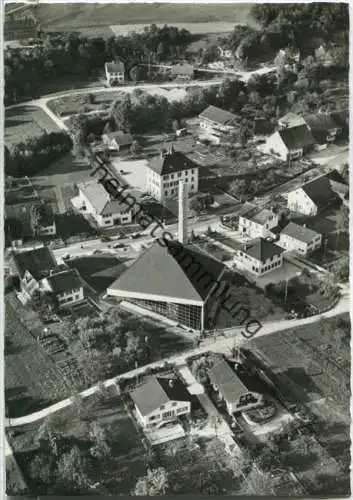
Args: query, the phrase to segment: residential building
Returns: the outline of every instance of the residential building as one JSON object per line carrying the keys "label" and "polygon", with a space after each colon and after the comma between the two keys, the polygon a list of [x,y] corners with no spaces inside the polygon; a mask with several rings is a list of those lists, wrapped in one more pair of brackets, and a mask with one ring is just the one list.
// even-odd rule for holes
{"label": "residential building", "polygon": [[180,379],[152,376],[148,381],[136,389],[131,393],[131,397],[135,405],[135,409],[137,419],[144,429],[158,428],[165,423],[177,421],[179,416],[191,414],[191,397],[186,387]]}
{"label": "residential building", "polygon": [[223,109],[211,105],[204,110],[199,116],[199,123],[201,129],[214,135],[218,136],[224,133],[229,133],[234,131],[236,126],[239,121],[238,117],[232,113]]}
{"label": "residential building", "polygon": [[17,275],[20,278],[21,290],[27,298],[30,298],[35,290],[39,289],[41,280],[49,275],[50,271],[56,267],[57,265],[55,258],[48,247],[43,247],[45,246],[32,250],[20,252],[13,252],[10,259],[10,268],[13,274]]}
{"label": "residential building", "polygon": [[305,117],[305,121],[317,143],[321,144],[333,142],[339,137],[342,132],[342,127],[338,125],[330,113],[324,113],[322,112],[317,114],[312,114]]}
{"label": "residential building", "polygon": [[4,26],[4,41],[26,40],[37,37],[38,35],[39,26],[33,17],[26,17],[18,18],[10,15],[5,17]]}
{"label": "residential building", "polygon": [[304,225],[301,225],[291,222],[281,231],[278,244],[287,251],[294,251],[305,256],[321,247],[322,241],[322,235],[313,230],[308,228]]}
{"label": "residential building", "polygon": [[204,330],[209,310],[209,300],[219,284],[220,280],[226,269],[223,263],[215,259],[192,245],[184,245],[177,241],[157,241],[140,256],[107,290],[107,295],[111,298],[116,297],[119,301],[124,300],[132,303],[141,308],[198,331]]}
{"label": "residential building", "polygon": [[78,202],[79,208],[82,213],[88,214],[93,217],[98,226],[104,228],[122,224],[128,224],[132,222],[133,215],[133,211],[131,207],[113,198],[97,180],[94,179],[77,185],[79,191]]}
{"label": "residential building", "polygon": [[175,150],[173,146],[166,152],[161,152],[160,155],[151,159],[147,166],[147,192],[157,200],[162,201],[168,198],[175,197],[178,193],[179,185],[179,181],[182,180],[188,185],[188,193],[193,194],[198,193],[199,181],[199,169],[198,165],[181,152]]}
{"label": "residential building", "polygon": [[173,66],[172,67],[170,73],[173,77],[181,78],[183,79],[190,80],[193,78],[194,74],[194,67],[190,64],[185,64],[177,64]]}
{"label": "residential building", "polygon": [[287,200],[287,206],[291,211],[314,217],[319,211],[324,209],[336,201],[341,197],[340,193],[342,190],[347,192],[348,188],[341,175],[335,170],[323,175],[322,175],[294,190],[288,193]]}
{"label": "residential building", "polygon": [[222,47],[218,47],[220,57],[224,59],[231,59],[233,58],[233,54],[231,49],[229,49]]}
{"label": "residential building", "polygon": [[249,242],[244,243],[242,249],[237,250],[235,262],[238,267],[257,276],[261,276],[281,267],[283,263],[283,254],[284,250],[280,247],[272,242],[261,238],[257,238]]}
{"label": "residential building", "polygon": [[36,222],[31,217],[31,224],[33,228],[33,231],[36,236],[56,236],[56,225],[55,216],[52,209],[51,205],[48,203],[41,202],[43,203],[37,204],[32,206],[31,211],[37,212]]}
{"label": "residential building", "polygon": [[306,125],[305,119],[301,116],[291,112],[289,112],[282,117],[277,121],[279,130],[282,130],[287,128],[291,128],[299,126]]}
{"label": "residential building", "polygon": [[254,238],[260,237],[265,238],[273,235],[272,234],[271,230],[278,226],[278,214],[268,209],[260,209],[256,208],[256,209],[245,215],[239,215],[239,224],[238,231],[244,235]]}
{"label": "residential building", "polygon": [[238,373],[230,366],[230,364],[224,359],[215,364],[209,371],[208,375],[210,382],[215,390],[217,391],[219,396],[225,403],[227,410],[230,415],[240,412],[247,411],[262,405],[263,403],[263,395],[250,389],[241,379]]}
{"label": "residential building", "polygon": [[128,133],[124,133],[123,131],[117,131],[109,133],[102,135],[102,139],[105,146],[111,151],[118,151],[118,152],[129,149],[133,143],[133,139],[132,135]]}
{"label": "residential building", "polygon": [[340,109],[342,110],[338,110],[331,112],[331,116],[335,122],[338,128],[340,128],[342,131],[341,135],[345,138],[348,138],[349,128],[349,110],[347,109]]}
{"label": "residential building", "polygon": [[119,61],[114,61],[110,62],[106,62],[105,65],[105,73],[108,86],[113,86],[119,84],[124,83],[125,75],[125,66],[123,62]]}
{"label": "residential building", "polygon": [[41,283],[41,289],[49,291],[54,295],[59,308],[72,305],[84,300],[84,290],[83,285],[78,273],[75,269],[66,269],[58,272],[52,271],[49,276],[43,279]]}
{"label": "residential building", "polygon": [[313,148],[315,141],[309,129],[305,124],[293,127],[287,128],[277,131],[268,138],[265,144],[258,146],[258,149],[267,154],[271,154],[279,158],[284,161],[294,160],[300,158],[308,151]]}

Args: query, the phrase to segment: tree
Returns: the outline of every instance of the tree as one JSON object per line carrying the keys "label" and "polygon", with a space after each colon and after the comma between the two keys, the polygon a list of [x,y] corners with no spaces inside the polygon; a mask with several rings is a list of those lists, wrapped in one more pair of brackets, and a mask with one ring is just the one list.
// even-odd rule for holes
{"label": "tree", "polygon": [[274,484],[270,473],[264,473],[258,470],[259,469],[254,464],[250,472],[246,477],[242,489],[242,494],[247,495],[274,496],[274,489],[273,491]]}
{"label": "tree", "polygon": [[160,467],[155,469],[148,469],[147,475],[142,477],[137,481],[133,494],[138,496],[142,496],[146,495],[151,496],[162,495],[166,494],[169,487],[168,479],[168,475],[166,471],[163,467]]}
{"label": "tree", "polygon": [[141,149],[138,142],[135,140],[134,140],[131,145],[130,148],[130,152],[134,155],[136,155]]}
{"label": "tree", "polygon": [[336,282],[348,282],[349,280],[349,272],[350,268],[349,264],[349,260],[348,256],[344,256],[333,264],[331,271]]}
{"label": "tree", "polygon": [[87,467],[87,462],[76,445],[69,452],[62,455],[59,459],[57,469],[58,475],[60,479],[76,489],[81,489],[89,487],[89,479],[86,473]]}
{"label": "tree", "polygon": [[87,135],[87,118],[83,115],[78,115],[71,117],[68,121],[68,125],[70,130],[71,136],[73,143],[73,148],[74,154],[82,155],[83,149],[86,145]]}
{"label": "tree", "polygon": [[93,444],[90,450],[91,455],[100,459],[101,459],[109,455],[110,451],[110,448],[107,442],[107,436],[105,430],[96,422],[92,422],[90,429],[90,438]]}
{"label": "tree", "polygon": [[48,486],[53,482],[54,472],[54,461],[51,459],[52,455],[47,455],[41,454],[35,456],[30,462],[30,474],[31,478],[39,479],[43,483]]}
{"label": "tree", "polygon": [[111,117],[115,124],[117,130],[122,130],[126,132],[130,132],[132,127],[132,116],[133,112],[131,98],[129,94],[125,93],[123,96],[118,98],[114,103],[111,110]]}

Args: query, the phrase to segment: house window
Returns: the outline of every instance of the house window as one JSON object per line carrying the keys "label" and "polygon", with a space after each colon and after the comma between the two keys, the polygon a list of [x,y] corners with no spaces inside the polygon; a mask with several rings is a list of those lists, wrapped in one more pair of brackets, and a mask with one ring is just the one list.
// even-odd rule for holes
{"label": "house window", "polygon": [[154,415],[148,418],[150,419],[147,420],[152,421],[158,419],[160,416],[161,415]]}
{"label": "house window", "polygon": [[160,406],[160,410],[162,410],[166,407],[163,405],[162,405]]}
{"label": "house window", "polygon": [[194,185],[192,184],[191,186],[191,190],[194,190]]}
{"label": "house window", "polygon": [[166,191],[164,193],[166,197],[168,194],[168,190],[164,190]]}
{"label": "house window", "polygon": [[184,406],[186,407],[179,408],[177,411],[178,414],[187,412],[188,410],[188,406]]}
{"label": "house window", "polygon": [[173,402],[172,405],[172,407],[175,407],[177,404],[177,402]]}
{"label": "house window", "polygon": [[166,411],[168,412],[164,412],[162,415],[162,418],[165,419],[166,419],[175,415],[175,412],[173,411]]}
{"label": "house window", "polygon": [[76,294],[75,297],[75,299],[79,299],[79,294]]}
{"label": "house window", "polygon": [[174,194],[174,189],[172,189],[171,192],[171,194]]}
{"label": "house window", "polygon": [[182,175],[182,173],[180,171],[178,174],[178,177],[181,177]]}

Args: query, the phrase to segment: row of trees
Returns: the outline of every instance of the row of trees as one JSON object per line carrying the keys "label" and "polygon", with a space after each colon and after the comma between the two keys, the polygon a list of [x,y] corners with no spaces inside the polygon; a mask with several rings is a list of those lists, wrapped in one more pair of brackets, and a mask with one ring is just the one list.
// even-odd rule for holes
{"label": "row of trees", "polygon": [[73,33],[65,33],[55,36],[47,35],[41,44],[27,52],[25,51],[19,52],[5,51],[5,105],[10,104],[37,94],[43,84],[54,83],[63,78],[84,77],[94,76],[103,70],[104,62],[119,58],[125,63],[127,76],[130,69],[141,63],[156,62],[162,61],[172,58],[180,58],[184,53],[187,46],[192,40],[192,36],[187,30],[165,25],[161,28],[151,24],[143,33],[133,33],[128,36],[111,37],[107,39],[102,37],[89,38]]}
{"label": "row of trees", "polygon": [[39,137],[31,138],[19,143],[11,149],[5,148],[5,174],[14,177],[33,176],[67,154],[72,149],[72,142],[69,136],[63,132],[53,132],[48,134],[46,133]]}

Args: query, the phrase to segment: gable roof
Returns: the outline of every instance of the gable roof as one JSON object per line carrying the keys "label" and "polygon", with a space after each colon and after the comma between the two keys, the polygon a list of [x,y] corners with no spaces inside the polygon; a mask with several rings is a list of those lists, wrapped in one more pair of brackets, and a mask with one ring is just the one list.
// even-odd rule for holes
{"label": "gable roof", "polygon": [[338,127],[348,128],[349,124],[349,113],[348,109],[341,109],[343,110],[338,110],[331,112],[331,116],[332,118],[335,122]]}
{"label": "gable roof", "polygon": [[313,145],[315,141],[309,129],[306,125],[297,126],[277,131],[286,146],[289,150],[298,149],[302,148],[306,146]]}
{"label": "gable roof", "polygon": [[181,75],[192,76],[194,72],[194,67],[190,64],[177,64],[173,66],[172,65],[171,72],[174,75]]}
{"label": "gable roof", "polygon": [[236,403],[242,395],[245,395],[249,393],[249,390],[240,379],[235,372],[230,366],[227,361],[223,359],[217,363],[209,370],[208,375],[211,383],[215,384],[218,390],[222,395],[228,403]]}
{"label": "gable roof", "polygon": [[305,243],[309,243],[315,238],[321,234],[302,225],[299,225],[291,221],[281,232],[281,234],[289,236],[297,240]]}
{"label": "gable roof", "polygon": [[116,131],[110,133],[104,134],[111,140],[115,140],[118,145],[120,146],[131,145],[133,142],[133,138],[131,134],[130,133],[126,133],[122,131]]}
{"label": "gable roof", "polygon": [[[185,385],[180,381],[182,380],[173,377],[169,378],[152,376],[146,383],[136,389],[131,393],[131,397],[141,414],[145,416],[157,409],[162,405],[169,403],[171,401],[190,401],[191,397]],[[173,384],[169,384],[171,380]]]}
{"label": "gable roof", "polygon": [[82,282],[76,270],[72,269],[67,269],[67,270],[48,276],[47,280],[52,290],[55,294],[59,294],[82,288]]}
{"label": "gable roof", "polygon": [[340,174],[335,169],[333,171],[318,177],[311,181],[301,186],[304,191],[317,206],[320,207],[326,206],[329,201],[333,200],[336,196],[334,185],[338,183],[339,184],[346,184]]}
{"label": "gable roof", "polygon": [[245,247],[242,251],[251,257],[259,261],[264,262],[269,259],[276,255],[280,255],[284,251],[282,248],[275,244],[262,238],[257,238],[247,243],[246,243]]}
{"label": "gable roof", "polygon": [[101,183],[96,180],[89,181],[78,184],[79,189],[89,201],[94,208],[98,214],[102,215],[111,214],[115,214],[120,213],[128,209],[128,205],[121,202],[112,198]]}
{"label": "gable roof", "polygon": [[125,69],[124,63],[121,61],[114,61],[112,62],[106,62],[105,64],[106,70],[110,73],[123,73]]}
{"label": "gable roof", "polygon": [[33,278],[38,281],[44,277],[50,270],[55,268],[57,265],[54,257],[48,248],[49,247],[41,247],[36,249],[23,252],[17,252],[13,253],[13,261],[21,278],[23,277],[26,271],[29,271]]}
{"label": "gable roof", "polygon": [[211,105],[203,111],[199,116],[200,118],[204,118],[224,126],[234,126],[238,120],[237,116],[230,112],[212,105]]}
{"label": "gable roof", "polygon": [[290,128],[298,126],[305,125],[305,121],[303,117],[294,113],[290,112],[288,112],[288,113],[278,120],[278,123],[284,124],[288,127]]}
{"label": "gable roof", "polygon": [[160,175],[164,175],[191,169],[198,168],[197,164],[181,152],[175,150],[172,148],[167,152],[159,155],[153,158],[149,161],[148,166],[154,171]]}
{"label": "gable roof", "polygon": [[317,131],[318,132],[328,132],[329,130],[337,128],[337,124],[329,113],[319,113],[317,114],[312,114],[305,117],[305,120],[307,124],[313,132]]}
{"label": "gable roof", "polygon": [[256,209],[254,212],[250,212],[248,215],[244,216],[247,219],[262,225],[264,225],[268,220],[273,218],[276,214],[272,211],[268,209],[265,208],[260,210]]}
{"label": "gable roof", "polygon": [[217,280],[225,268],[224,264],[190,245],[186,246],[176,241],[171,241],[164,247],[156,240],[153,245],[149,248],[113,283],[109,286],[109,290],[115,290],[157,295],[179,299],[203,302],[214,284],[210,280]]}

